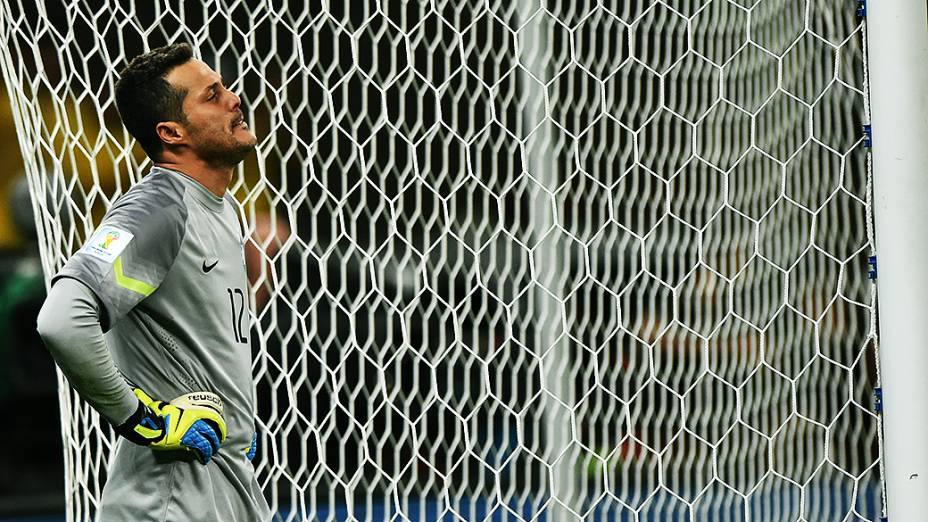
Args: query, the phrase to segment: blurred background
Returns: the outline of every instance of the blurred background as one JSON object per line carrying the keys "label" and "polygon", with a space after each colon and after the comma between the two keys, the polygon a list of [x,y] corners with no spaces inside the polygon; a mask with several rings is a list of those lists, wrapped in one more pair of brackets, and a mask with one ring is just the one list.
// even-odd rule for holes
{"label": "blurred background", "polygon": [[4,427],[0,432],[0,447],[6,449],[0,461],[0,520],[47,522],[64,520],[64,482],[62,440],[54,364],[35,330],[35,320],[45,296],[45,292],[30,198],[6,87],[0,78],[0,155],[7,160],[7,168],[0,169],[0,408],[4,413]]}

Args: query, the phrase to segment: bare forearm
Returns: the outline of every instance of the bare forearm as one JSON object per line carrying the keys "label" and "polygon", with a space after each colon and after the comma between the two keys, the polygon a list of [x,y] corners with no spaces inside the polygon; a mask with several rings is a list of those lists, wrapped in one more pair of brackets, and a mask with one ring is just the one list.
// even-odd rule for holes
{"label": "bare forearm", "polygon": [[61,278],[54,284],[39,314],[37,325],[38,331],[52,356],[75,390],[102,415],[118,426],[137,409],[138,400],[118,371],[107,348],[101,327],[99,306],[92,292],[82,283],[70,278]]}

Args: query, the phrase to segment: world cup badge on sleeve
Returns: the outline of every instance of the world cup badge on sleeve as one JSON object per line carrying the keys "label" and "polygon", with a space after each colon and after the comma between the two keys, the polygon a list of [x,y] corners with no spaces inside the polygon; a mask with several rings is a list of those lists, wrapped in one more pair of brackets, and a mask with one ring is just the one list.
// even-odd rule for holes
{"label": "world cup badge on sleeve", "polygon": [[131,241],[134,236],[131,232],[111,225],[107,225],[99,228],[85,245],[82,250],[83,252],[112,264],[115,260]]}

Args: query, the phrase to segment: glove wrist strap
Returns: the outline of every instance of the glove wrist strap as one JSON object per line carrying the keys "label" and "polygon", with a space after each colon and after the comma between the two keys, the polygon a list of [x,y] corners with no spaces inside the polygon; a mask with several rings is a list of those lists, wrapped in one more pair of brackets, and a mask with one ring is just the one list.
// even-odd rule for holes
{"label": "glove wrist strap", "polygon": [[[140,400],[136,410],[124,423],[114,428],[117,434],[136,444],[143,445],[148,445],[163,437],[163,422],[158,422],[160,419]],[[145,437],[135,429],[140,426],[144,422],[150,423],[154,422],[162,436],[155,438]]]}

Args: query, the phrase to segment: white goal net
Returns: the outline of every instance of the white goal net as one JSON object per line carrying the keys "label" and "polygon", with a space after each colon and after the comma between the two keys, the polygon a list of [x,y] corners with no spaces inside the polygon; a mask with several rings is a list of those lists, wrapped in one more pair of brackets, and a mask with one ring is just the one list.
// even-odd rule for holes
{"label": "white goal net", "polygon": [[[249,221],[255,379],[259,400],[259,478],[275,511],[284,520],[528,520],[877,522],[881,516],[879,422],[871,397],[877,383],[873,285],[868,279],[869,219],[863,24],[848,0],[405,0],[89,1],[3,0],[0,4],[0,57],[35,205],[46,277],[50,277],[93,230],[105,211],[149,166],[118,120],[112,94],[117,71],[144,49],[188,41],[243,99],[244,113],[259,137],[257,154],[241,166],[231,188]],[[114,434],[61,380],[69,520],[91,521],[105,478]]]}

